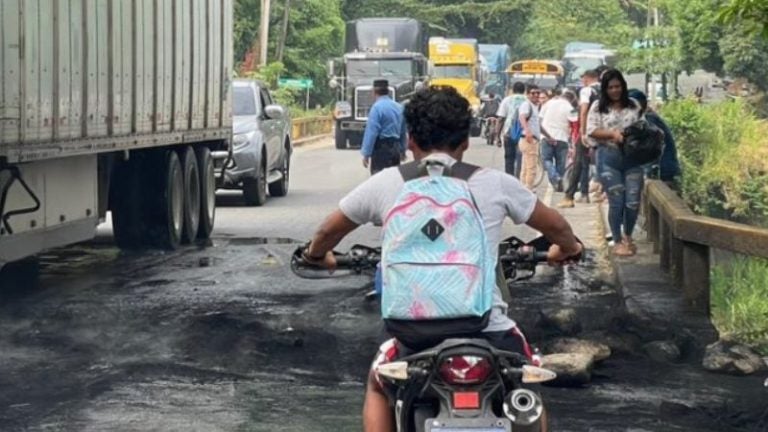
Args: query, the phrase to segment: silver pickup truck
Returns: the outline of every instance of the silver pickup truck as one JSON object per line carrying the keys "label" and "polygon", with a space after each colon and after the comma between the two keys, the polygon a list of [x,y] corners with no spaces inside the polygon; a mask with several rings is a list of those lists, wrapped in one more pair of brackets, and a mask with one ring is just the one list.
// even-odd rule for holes
{"label": "silver pickup truck", "polygon": [[242,189],[245,201],[249,205],[259,206],[265,203],[268,189],[270,196],[277,197],[284,196],[288,193],[290,162],[292,152],[291,121],[287,109],[275,103],[268,89],[262,82],[256,80],[238,79],[233,81],[233,124],[232,159],[225,172],[221,187],[227,189]]}

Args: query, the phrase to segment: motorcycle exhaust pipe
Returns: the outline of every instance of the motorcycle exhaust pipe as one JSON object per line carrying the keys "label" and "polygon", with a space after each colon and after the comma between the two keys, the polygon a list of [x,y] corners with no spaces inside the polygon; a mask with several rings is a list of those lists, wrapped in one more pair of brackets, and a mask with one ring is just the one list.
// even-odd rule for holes
{"label": "motorcycle exhaust pipe", "polygon": [[543,403],[541,397],[533,391],[526,389],[516,389],[509,394],[504,400],[503,409],[505,416],[518,426],[530,426],[539,420],[543,413]]}

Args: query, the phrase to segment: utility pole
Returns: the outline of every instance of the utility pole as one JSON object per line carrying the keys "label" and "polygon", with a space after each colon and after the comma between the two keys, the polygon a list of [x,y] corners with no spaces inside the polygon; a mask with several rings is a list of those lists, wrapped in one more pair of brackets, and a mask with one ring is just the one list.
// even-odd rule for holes
{"label": "utility pole", "polygon": [[260,39],[259,66],[266,66],[267,62],[269,28],[270,6],[270,0],[261,0],[261,8]]}

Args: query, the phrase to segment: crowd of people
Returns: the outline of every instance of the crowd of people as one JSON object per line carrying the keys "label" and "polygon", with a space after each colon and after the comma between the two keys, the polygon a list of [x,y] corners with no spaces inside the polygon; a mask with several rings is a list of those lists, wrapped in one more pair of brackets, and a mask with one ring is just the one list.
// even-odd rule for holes
{"label": "crowd of people", "polygon": [[[548,179],[555,191],[564,193],[564,199],[557,205],[561,208],[572,208],[577,203],[608,200],[609,222],[613,244],[613,253],[619,256],[633,256],[636,251],[632,236],[638,216],[644,179],[651,174],[672,185],[680,172],[673,135],[658,113],[649,108],[645,94],[641,90],[629,89],[621,71],[602,67],[595,70],[588,70],[581,77],[582,85],[577,94],[569,89],[541,90],[534,84],[514,83],[509,95],[503,99],[496,114],[498,127],[496,131],[505,153],[505,172],[518,178],[528,188],[533,189],[539,157]],[[637,162],[627,158],[622,149],[627,128],[642,118],[663,133],[664,146],[659,159],[650,163]]]}

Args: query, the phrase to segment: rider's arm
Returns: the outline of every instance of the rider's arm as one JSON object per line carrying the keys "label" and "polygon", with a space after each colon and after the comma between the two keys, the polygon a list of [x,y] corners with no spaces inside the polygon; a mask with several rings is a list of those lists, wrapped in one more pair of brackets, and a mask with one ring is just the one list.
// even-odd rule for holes
{"label": "rider's arm", "polygon": [[540,201],[537,200],[535,207],[528,220],[527,225],[540,232],[552,243],[559,246],[563,254],[567,257],[578,255],[582,249],[581,245],[575,236],[570,225],[559,212],[546,206]]}
{"label": "rider's arm", "polygon": [[319,260],[334,248],[345,236],[358,227],[358,225],[347,217],[342,211],[337,209],[326,218],[314,235],[306,254],[311,258]]}

